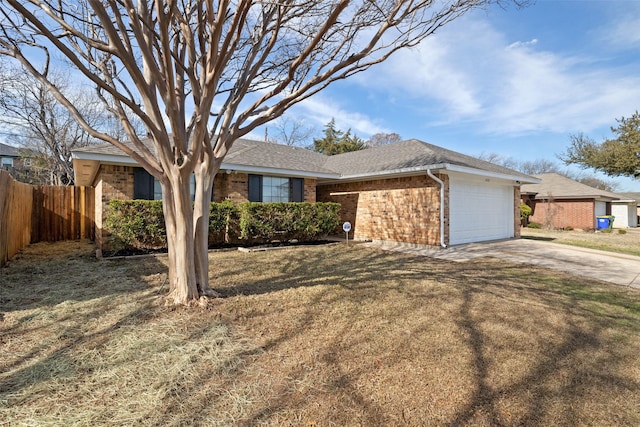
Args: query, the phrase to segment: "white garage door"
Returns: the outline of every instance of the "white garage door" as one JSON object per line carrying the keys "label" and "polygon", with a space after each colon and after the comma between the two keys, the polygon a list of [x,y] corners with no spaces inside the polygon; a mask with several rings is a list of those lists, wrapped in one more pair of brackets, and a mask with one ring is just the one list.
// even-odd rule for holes
{"label": "white garage door", "polygon": [[498,183],[470,181],[463,178],[451,176],[450,181],[450,202],[449,206],[450,220],[450,245],[514,237],[514,195],[512,186]]}

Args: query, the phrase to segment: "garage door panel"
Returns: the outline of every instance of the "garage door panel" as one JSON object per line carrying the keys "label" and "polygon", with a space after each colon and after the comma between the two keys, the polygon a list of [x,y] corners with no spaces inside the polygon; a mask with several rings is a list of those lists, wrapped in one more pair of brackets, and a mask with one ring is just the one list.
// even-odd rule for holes
{"label": "garage door panel", "polygon": [[507,238],[514,236],[513,191],[512,186],[489,183],[480,183],[451,179],[450,184],[449,217],[450,244],[458,244]]}

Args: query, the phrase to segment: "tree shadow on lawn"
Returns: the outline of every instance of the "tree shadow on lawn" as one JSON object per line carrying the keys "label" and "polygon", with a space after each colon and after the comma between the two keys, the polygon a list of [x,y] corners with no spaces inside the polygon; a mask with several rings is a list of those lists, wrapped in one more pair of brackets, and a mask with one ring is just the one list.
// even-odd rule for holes
{"label": "tree shadow on lawn", "polygon": [[[2,314],[0,325],[0,343],[3,349],[0,359],[0,396],[17,394],[22,388],[46,381],[69,370],[65,359],[78,347],[88,345],[99,347],[107,340],[112,332],[125,326],[144,322],[157,314],[156,308],[160,290],[148,276],[139,275],[123,261],[116,263],[97,260],[93,254],[95,248],[90,241],[69,241],[64,242],[32,244],[26,248],[0,271],[0,295]],[[166,276],[166,266],[154,258],[144,261],[161,276]],[[127,301],[132,301],[131,307],[125,310],[113,310]]]}
{"label": "tree shadow on lawn", "polygon": [[[266,340],[264,356],[256,361],[262,371],[277,366],[278,375],[267,399],[254,406],[246,424],[289,422],[293,420],[386,425],[409,424],[461,425],[600,424],[615,420],[622,425],[635,425],[640,419],[633,402],[640,398],[640,377],[629,374],[638,361],[640,323],[638,294],[618,295],[622,289],[539,268],[484,259],[461,264],[357,248],[334,251],[298,252],[285,255],[276,275],[271,258],[242,260],[256,280],[251,283],[236,283],[220,289],[234,307],[235,320]],[[233,269],[217,274],[219,282],[239,272]],[[260,277],[269,269],[269,279]]]}
{"label": "tree shadow on lawn", "polygon": [[[81,293],[79,298],[72,282],[67,298],[58,297],[60,309],[66,301],[81,301],[70,312],[60,311],[49,319],[45,312],[15,327],[2,348],[17,358],[2,357],[12,371],[0,377],[0,401],[15,399],[16,392],[60,376],[89,376],[93,373],[73,368],[75,351],[84,346],[102,353],[102,346],[116,346],[114,332],[163,326],[169,339],[163,346],[180,349],[187,374],[159,366],[155,379],[142,385],[142,394],[162,383],[158,402],[135,412],[122,395],[99,408],[87,408],[86,391],[64,387],[69,404],[94,416],[90,419],[108,422],[118,409],[129,413],[128,423],[236,425],[310,423],[348,425],[454,425],[601,424],[638,425],[640,419],[635,402],[640,398],[640,380],[636,368],[640,351],[640,296],[545,269],[487,259],[458,263],[355,247],[338,246],[265,253],[217,253],[210,255],[212,286],[224,295],[203,308],[171,310],[159,307],[166,268],[157,258],[102,264],[94,261],[95,274],[121,280],[112,289],[94,290],[98,296]],[[13,351],[24,331],[43,328],[43,343],[24,343],[31,348],[21,353]],[[227,351],[217,366],[203,356],[203,351]],[[142,369],[153,367],[153,358],[137,360],[135,347],[129,359]],[[217,338],[210,331],[223,320],[233,332]],[[29,399],[51,396],[31,395],[13,402],[29,406]],[[92,320],[110,316],[102,327],[91,327]],[[132,299],[126,310],[115,313],[113,307]],[[124,361],[115,359],[100,367],[107,370]],[[29,303],[32,309],[45,306],[41,301]],[[234,346],[243,336],[247,344]],[[155,352],[162,359],[165,349]]]}

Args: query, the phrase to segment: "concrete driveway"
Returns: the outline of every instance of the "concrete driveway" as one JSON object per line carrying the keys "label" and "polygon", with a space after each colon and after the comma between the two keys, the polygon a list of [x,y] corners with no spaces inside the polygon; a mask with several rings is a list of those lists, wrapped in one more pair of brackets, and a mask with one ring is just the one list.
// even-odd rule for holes
{"label": "concrete driveway", "polygon": [[515,239],[511,240],[459,245],[445,249],[429,247],[412,247],[405,245],[370,243],[369,245],[383,249],[427,256],[439,259],[462,262],[481,257],[493,257],[506,260],[531,264],[571,273],[577,275],[630,287],[640,289],[640,257],[595,250],[548,242],[524,239]]}

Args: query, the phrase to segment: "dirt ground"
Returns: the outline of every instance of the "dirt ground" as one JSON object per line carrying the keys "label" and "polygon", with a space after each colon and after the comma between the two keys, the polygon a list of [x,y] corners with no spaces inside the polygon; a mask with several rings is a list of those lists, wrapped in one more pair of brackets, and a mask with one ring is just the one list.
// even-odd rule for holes
{"label": "dirt ground", "polygon": [[544,269],[486,258],[457,263],[340,244],[264,252],[218,252],[209,254],[211,284],[223,296],[192,308],[165,307],[163,297],[167,293],[165,257],[161,256],[129,260],[97,261],[88,242],[32,245],[0,272],[0,425],[291,425],[295,426],[548,425],[640,425],[640,293]]}

